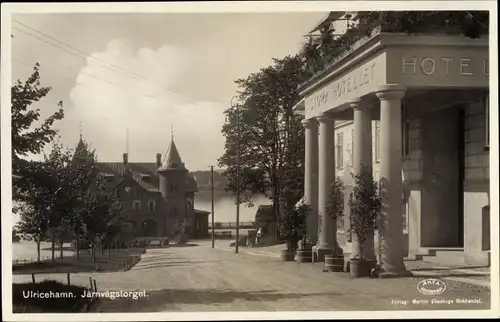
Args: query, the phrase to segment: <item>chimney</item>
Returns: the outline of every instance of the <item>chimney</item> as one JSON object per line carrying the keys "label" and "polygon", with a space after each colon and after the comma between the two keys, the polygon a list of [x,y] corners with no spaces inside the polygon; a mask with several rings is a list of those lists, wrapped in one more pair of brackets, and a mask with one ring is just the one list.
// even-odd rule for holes
{"label": "chimney", "polygon": [[156,156],[156,164],[158,168],[161,166],[161,153],[157,153]]}
{"label": "chimney", "polygon": [[125,153],[123,155],[123,164],[126,165],[128,164],[128,155],[129,154]]}

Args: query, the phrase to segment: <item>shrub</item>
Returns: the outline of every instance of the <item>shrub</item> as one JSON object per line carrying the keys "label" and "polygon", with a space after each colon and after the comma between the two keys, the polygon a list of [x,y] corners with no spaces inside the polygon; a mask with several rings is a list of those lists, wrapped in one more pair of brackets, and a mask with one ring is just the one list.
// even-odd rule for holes
{"label": "shrub", "polygon": [[362,166],[358,174],[353,174],[354,184],[352,194],[349,200],[351,223],[350,231],[355,235],[358,241],[357,245],[358,249],[359,259],[363,260],[363,251],[364,243],[369,235],[379,228],[378,225],[382,209],[382,197],[378,186],[374,180],[371,172],[364,166]]}

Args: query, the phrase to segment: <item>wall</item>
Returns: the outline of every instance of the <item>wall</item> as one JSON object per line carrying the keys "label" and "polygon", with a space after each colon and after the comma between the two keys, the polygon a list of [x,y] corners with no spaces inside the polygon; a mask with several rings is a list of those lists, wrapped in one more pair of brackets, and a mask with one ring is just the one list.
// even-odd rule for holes
{"label": "wall", "polygon": [[466,129],[465,138],[465,165],[464,206],[465,220],[464,224],[465,230],[464,240],[466,261],[470,264],[479,265],[488,265],[489,252],[483,250],[483,235],[488,234],[489,226],[489,222],[485,222],[487,218],[483,218],[483,207],[489,205],[489,152],[485,150],[485,104],[482,100],[477,100],[466,107],[466,116],[465,125]]}

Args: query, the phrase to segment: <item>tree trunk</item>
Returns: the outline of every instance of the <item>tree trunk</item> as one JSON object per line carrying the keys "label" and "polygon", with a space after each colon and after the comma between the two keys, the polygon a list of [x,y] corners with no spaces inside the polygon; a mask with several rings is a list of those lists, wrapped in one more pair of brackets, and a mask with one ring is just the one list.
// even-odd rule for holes
{"label": "tree trunk", "polygon": [[109,243],[108,246],[108,258],[112,257],[111,256],[111,245],[113,244]]}
{"label": "tree trunk", "polygon": [[52,264],[55,264],[55,235],[53,231],[52,230],[51,243],[51,250],[52,260]]}
{"label": "tree trunk", "polygon": [[40,245],[41,241],[41,237],[36,239],[35,239],[37,246],[37,262],[40,262],[41,254],[40,256],[41,252]]}
{"label": "tree trunk", "polygon": [[78,261],[80,258],[80,238],[79,225],[77,222],[76,231],[76,247],[75,245],[76,253],[76,257]]}
{"label": "tree trunk", "polygon": [[101,240],[101,257],[104,257],[104,244]]}
{"label": "tree trunk", "polygon": [[92,257],[94,263],[96,260],[96,255],[95,246],[95,242],[93,239],[92,244]]}
{"label": "tree trunk", "polygon": [[63,248],[64,244],[62,238],[60,241],[60,258],[63,258]]}

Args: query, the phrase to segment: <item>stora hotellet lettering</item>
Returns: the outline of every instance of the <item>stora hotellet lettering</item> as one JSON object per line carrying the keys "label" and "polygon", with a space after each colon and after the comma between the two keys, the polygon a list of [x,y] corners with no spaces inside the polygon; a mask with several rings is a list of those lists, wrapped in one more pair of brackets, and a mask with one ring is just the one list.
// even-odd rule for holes
{"label": "stora hotellet lettering", "polygon": [[316,95],[311,98],[310,110],[317,110],[320,106],[328,104],[352,91],[356,90],[373,81],[375,74],[374,70],[376,63],[374,61],[360,67],[347,75],[339,79],[339,80],[328,85]]}
{"label": "stora hotellet lettering", "polygon": [[402,74],[411,74],[415,75],[418,71],[425,75],[432,75],[436,72],[444,72],[445,76],[458,74],[464,76],[472,76],[479,74],[485,76],[489,76],[489,65],[488,58],[484,58],[480,60],[475,60],[471,58],[461,57],[463,58],[443,57],[438,59],[426,57],[420,59],[414,58],[402,58]]}

